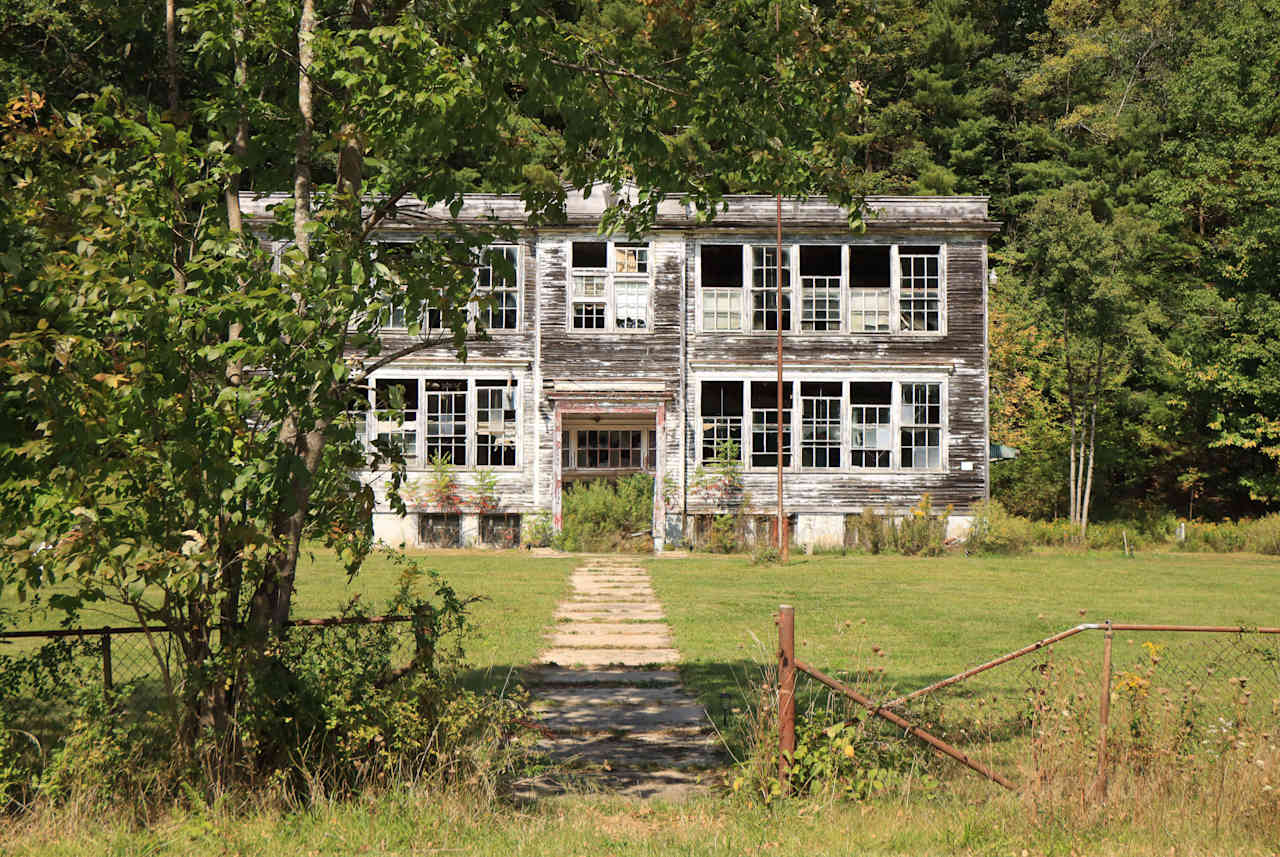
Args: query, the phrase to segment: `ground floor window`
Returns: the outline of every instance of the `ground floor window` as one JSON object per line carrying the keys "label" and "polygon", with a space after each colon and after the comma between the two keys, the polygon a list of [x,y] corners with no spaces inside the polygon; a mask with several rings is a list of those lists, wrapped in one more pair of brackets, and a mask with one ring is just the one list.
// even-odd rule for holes
{"label": "ground floor window", "polygon": [[[799,428],[799,457],[793,469],[812,471],[889,469],[935,470],[942,469],[946,411],[943,381],[854,380],[786,380],[782,383],[783,468],[793,468],[793,426]],[[710,462],[725,442],[739,443],[741,459],[749,470],[777,468],[779,418],[777,384],[774,380],[706,380],[699,383],[697,426],[701,462]]]}
{"label": "ground floor window", "polygon": [[376,379],[370,392],[370,407],[362,417],[356,402],[348,409],[348,417],[354,424],[357,437],[372,438],[375,443],[399,449],[410,467],[425,467],[438,457],[456,468],[513,468],[519,464],[519,383],[515,378],[429,378],[383,377]]}

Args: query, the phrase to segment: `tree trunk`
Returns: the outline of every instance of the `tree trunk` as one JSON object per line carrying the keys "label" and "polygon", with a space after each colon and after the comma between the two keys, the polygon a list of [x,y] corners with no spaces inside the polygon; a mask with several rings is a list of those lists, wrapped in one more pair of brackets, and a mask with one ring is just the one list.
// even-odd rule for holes
{"label": "tree trunk", "polygon": [[166,55],[166,72],[168,92],[168,103],[172,121],[177,122],[179,105],[178,69],[176,38],[176,0],[165,0]]}
{"label": "tree trunk", "polygon": [[311,68],[313,60],[313,41],[316,25],[314,0],[303,0],[298,37],[298,100],[300,123],[295,146],[294,213],[294,236],[296,248],[305,260],[309,259],[309,232],[310,216],[312,139],[315,125],[312,98]]}

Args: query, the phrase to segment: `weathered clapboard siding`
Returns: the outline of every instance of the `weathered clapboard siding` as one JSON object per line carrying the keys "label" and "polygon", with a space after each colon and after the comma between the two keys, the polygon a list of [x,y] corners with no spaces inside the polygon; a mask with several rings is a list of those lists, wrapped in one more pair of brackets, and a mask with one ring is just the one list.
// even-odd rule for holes
{"label": "weathered clapboard siding", "polygon": [[[773,245],[776,198],[769,196],[738,196],[707,226],[678,198],[662,203],[651,235],[652,328],[642,332],[573,332],[569,319],[569,247],[573,240],[601,240],[595,230],[610,195],[600,192],[587,197],[571,193],[562,225],[527,230],[520,240],[521,298],[519,329],[468,342],[466,363],[459,361],[450,342],[424,347],[381,374],[449,374],[458,377],[516,377],[521,385],[518,468],[496,471],[501,511],[551,511],[559,497],[557,411],[572,424],[582,424],[586,412],[624,411],[640,425],[664,413],[660,443],[669,534],[677,535],[683,515],[712,511],[689,486],[699,463],[701,432],[697,390],[702,379],[772,380],[776,338],[773,333],[702,333],[696,248],[703,241]],[[987,219],[987,200],[981,197],[870,197],[866,232],[850,232],[845,210],[822,199],[783,200],[783,243],[939,244],[945,248],[944,332],[933,334],[785,333],[783,355],[788,380],[927,380],[945,384],[942,470],[805,471],[793,466],[785,475],[784,504],[790,513],[827,515],[885,508],[900,512],[928,492],[937,509],[950,505],[963,514],[988,493],[986,241],[998,225]],[[468,195],[456,217],[460,222],[480,225],[495,217],[520,228],[525,218],[521,202],[511,195]],[[408,202],[401,208],[411,216],[386,224],[386,229],[409,237],[426,223],[451,216],[443,207]],[[775,471],[747,470],[743,482],[757,510],[770,512],[775,502]],[[245,198],[245,211],[251,222],[266,222],[268,206],[282,197]],[[385,334],[384,352],[413,343],[406,335]],[[474,485],[474,466],[457,471],[464,489]],[[364,476],[379,485],[377,473]],[[800,313],[798,294],[792,312]]]}

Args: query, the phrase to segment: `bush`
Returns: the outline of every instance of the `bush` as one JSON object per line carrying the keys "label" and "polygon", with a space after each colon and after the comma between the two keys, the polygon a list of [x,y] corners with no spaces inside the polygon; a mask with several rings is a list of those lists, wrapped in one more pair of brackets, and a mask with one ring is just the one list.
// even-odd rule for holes
{"label": "bush", "polygon": [[600,479],[574,483],[566,486],[563,496],[563,528],[551,541],[557,549],[571,551],[590,551],[647,550],[652,548],[653,490],[653,477],[639,473],[615,481]]}
{"label": "bush", "polygon": [[931,500],[928,494],[924,494],[921,499],[892,529],[893,547],[905,555],[914,555],[937,556],[943,552],[945,544],[946,522],[952,511],[952,507],[948,506],[941,515],[935,516],[932,511]]}
{"label": "bush", "polygon": [[1280,555],[1280,514],[1274,514],[1251,522],[1246,528],[1245,539],[1248,550],[1267,555]]}
{"label": "bush", "polygon": [[1033,528],[1030,522],[1023,518],[1010,514],[999,501],[988,501],[975,505],[972,524],[966,544],[966,552],[972,554],[1016,555],[1025,553],[1030,550],[1034,540]]}
{"label": "bush", "polygon": [[522,525],[521,542],[526,547],[549,547],[555,534],[551,514],[543,509],[523,517]]}
{"label": "bush", "polygon": [[861,548],[874,555],[881,553],[889,542],[888,530],[892,525],[887,515],[880,515],[870,508],[865,508],[858,517],[846,516],[846,542]]}

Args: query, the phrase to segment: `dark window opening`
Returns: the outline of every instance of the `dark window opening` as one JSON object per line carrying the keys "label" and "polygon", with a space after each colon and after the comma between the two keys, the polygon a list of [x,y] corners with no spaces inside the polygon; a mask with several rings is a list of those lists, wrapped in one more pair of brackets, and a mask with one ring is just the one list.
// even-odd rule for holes
{"label": "dark window opening", "polygon": [[[752,448],[750,462],[752,467],[776,467],[778,459],[778,433],[779,419],[777,405],[777,384],[773,380],[751,383]],[[792,384],[784,381],[783,385],[782,452],[783,467],[790,466],[792,441],[791,434]]]}
{"label": "dark window opening", "polygon": [[708,244],[700,246],[700,265],[701,285],[705,287],[743,287],[744,281],[742,245],[736,244],[721,245]]}
{"label": "dark window opening", "polygon": [[841,246],[835,245],[805,245],[800,247],[800,276],[838,276],[842,273],[841,268]]}
{"label": "dark window opening", "polygon": [[582,242],[574,241],[572,245],[572,259],[571,264],[573,268],[607,268],[607,242]]}
{"label": "dark window opening", "polygon": [[851,245],[850,249],[850,286],[861,288],[890,288],[890,247],[874,245]]}

